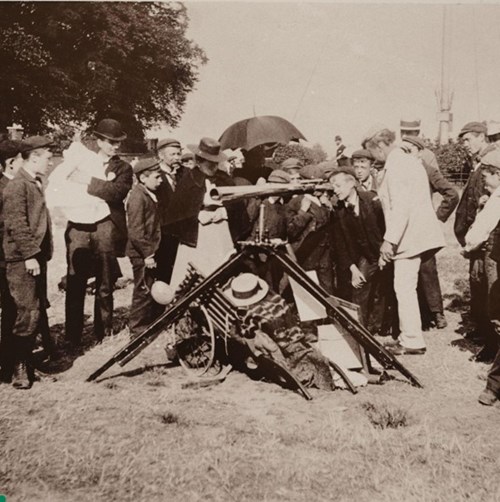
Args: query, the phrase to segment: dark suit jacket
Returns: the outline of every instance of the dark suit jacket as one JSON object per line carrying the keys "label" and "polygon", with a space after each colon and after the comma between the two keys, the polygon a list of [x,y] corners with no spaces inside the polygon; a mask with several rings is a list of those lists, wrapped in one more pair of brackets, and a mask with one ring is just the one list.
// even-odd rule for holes
{"label": "dark suit jacket", "polygon": [[137,183],[132,189],[128,198],[126,207],[127,215],[128,240],[126,250],[127,256],[131,258],[140,258],[144,259],[155,254],[159,246],[161,238],[160,219],[157,204],[147,192],[146,188],[141,183]]}
{"label": "dark suit jacket", "polygon": [[[163,228],[168,220],[168,212],[171,199],[174,192],[170,184],[167,176],[164,171],[160,170],[162,182],[156,192],[158,199],[158,209],[160,216],[161,225]],[[178,169],[176,173],[176,182],[178,186],[187,169],[181,166]]]}
{"label": "dark suit jacket", "polygon": [[13,180],[8,183],[3,192],[4,236],[3,247],[6,262],[16,262],[39,256],[46,260],[52,258],[52,240],[50,216],[45,202],[45,198],[42,189],[38,185],[36,181],[28,172],[21,168]]}
{"label": "dark suit jacket", "polygon": [[357,218],[352,211],[340,203],[334,214],[335,244],[339,267],[346,271],[353,264],[358,265],[362,257],[371,263],[376,263],[379,257],[380,249],[385,231],[384,217],[381,203],[376,194],[370,191],[359,191],[359,214]]}
{"label": "dark suit jacket", "polygon": [[3,249],[3,245],[1,245],[3,243],[4,231],[4,227],[3,204],[3,194],[5,187],[10,180],[4,174],[0,175],[0,267],[5,268],[5,255]]}
{"label": "dark suit jacket", "polygon": [[478,167],[475,171],[471,173],[464,189],[459,203],[457,208],[454,228],[454,232],[457,239],[463,247],[465,244],[465,236],[476,216],[478,208],[478,202],[481,196],[486,193],[480,167]]}
{"label": "dark suit jacket", "polygon": [[431,195],[436,192],[442,195],[442,200],[436,211],[436,215],[439,220],[443,222],[447,221],[447,220],[453,212],[459,201],[459,195],[457,190],[453,186],[442,174],[439,169],[435,168],[423,161],[422,163],[427,173],[431,191]]}
{"label": "dark suit jacket", "polygon": [[88,187],[87,192],[106,201],[110,209],[110,217],[114,224],[117,230],[117,237],[114,243],[115,251],[116,256],[124,256],[127,239],[127,228],[124,203],[124,199],[132,187],[133,177],[132,167],[117,156],[111,158],[105,171],[107,177],[114,172],[114,178],[104,180],[93,177]]}
{"label": "dark suit jacket", "polygon": [[[170,202],[166,222],[170,233],[177,236],[181,243],[194,247],[198,244],[198,216],[202,207],[206,188],[205,183],[207,177],[196,165],[193,169],[186,171],[184,175],[179,182]],[[233,241],[243,240],[250,231],[250,225],[245,206],[242,200],[224,204],[228,215],[228,223]],[[217,186],[234,186],[234,180],[227,174],[219,170],[209,180]]]}

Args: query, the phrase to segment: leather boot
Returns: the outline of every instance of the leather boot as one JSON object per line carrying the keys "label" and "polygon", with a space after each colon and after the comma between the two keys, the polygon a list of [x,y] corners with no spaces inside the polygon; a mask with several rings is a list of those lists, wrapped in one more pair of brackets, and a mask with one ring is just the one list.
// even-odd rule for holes
{"label": "leather boot", "polygon": [[32,386],[32,381],[29,375],[28,365],[26,361],[19,361],[15,366],[14,374],[12,380],[12,384],[15,388],[20,389],[30,389]]}
{"label": "leather boot", "polygon": [[32,386],[34,378],[34,371],[32,365],[32,353],[34,342],[34,336],[15,336],[15,349],[16,361],[12,383],[13,386],[18,389],[30,389]]}

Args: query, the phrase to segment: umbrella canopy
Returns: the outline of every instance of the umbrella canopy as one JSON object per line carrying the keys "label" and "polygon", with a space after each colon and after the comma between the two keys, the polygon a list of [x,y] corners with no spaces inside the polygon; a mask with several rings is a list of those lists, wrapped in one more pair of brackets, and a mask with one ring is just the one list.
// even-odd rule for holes
{"label": "umbrella canopy", "polygon": [[269,143],[279,143],[286,144],[292,140],[306,139],[302,133],[292,124],[283,118],[276,116],[260,116],[242,120],[237,122],[227,128],[219,139],[222,149],[232,148],[231,149],[241,148],[247,150],[251,150],[257,146]]}

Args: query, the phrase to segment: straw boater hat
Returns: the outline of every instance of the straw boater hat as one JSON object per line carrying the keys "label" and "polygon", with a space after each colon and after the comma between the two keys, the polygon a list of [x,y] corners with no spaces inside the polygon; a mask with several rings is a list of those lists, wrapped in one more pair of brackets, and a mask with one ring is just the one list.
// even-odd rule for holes
{"label": "straw boater hat", "polygon": [[401,119],[400,122],[400,130],[407,131],[420,131],[421,125],[421,120],[419,119],[410,119],[412,120],[405,119]]}
{"label": "straw boater hat", "polygon": [[200,141],[199,145],[187,145],[187,148],[197,156],[209,161],[214,162],[221,162],[227,159],[226,155],[220,151],[221,147],[220,143],[216,140],[208,137],[203,137]]}
{"label": "straw boater hat", "polygon": [[224,292],[234,305],[240,307],[244,307],[252,305],[262,300],[267,294],[269,290],[268,284],[262,279],[251,273],[243,273],[236,277],[233,278],[230,285]]}

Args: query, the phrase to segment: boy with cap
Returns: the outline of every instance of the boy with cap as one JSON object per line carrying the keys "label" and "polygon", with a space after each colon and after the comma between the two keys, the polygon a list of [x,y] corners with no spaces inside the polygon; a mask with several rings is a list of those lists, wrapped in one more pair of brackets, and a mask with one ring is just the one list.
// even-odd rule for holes
{"label": "boy with cap", "polygon": [[[418,294],[422,320],[424,329],[428,329],[433,325],[438,329],[443,329],[448,325],[445,317],[441,290],[435,255],[422,260],[419,272]],[[459,201],[459,195],[456,189],[444,178],[439,169],[433,167],[426,162],[423,157],[425,146],[424,142],[419,136],[404,136],[403,141],[403,147],[407,149],[411,155],[420,160],[428,177],[431,196],[437,192],[442,196],[442,200],[436,211],[436,215],[439,221],[446,222],[453,212]]]}
{"label": "boy with cap", "polygon": [[191,152],[187,152],[183,154],[182,155],[180,159],[181,165],[186,169],[191,169],[193,168],[195,164],[194,160],[194,156]]}
{"label": "boy with cap", "polygon": [[34,372],[32,354],[36,335],[40,329],[40,324],[45,313],[47,297],[47,263],[52,255],[52,240],[50,216],[46,206],[41,180],[42,176],[46,175],[51,165],[52,154],[50,148],[52,142],[48,137],[36,136],[27,139],[24,143],[22,152],[23,164],[15,176],[6,186],[3,193],[4,235],[3,246],[6,264],[6,273],[10,291],[16,307],[16,317],[13,329],[14,369],[13,386],[19,389],[30,389],[34,380]]}
{"label": "boy with cap", "polygon": [[158,205],[158,209],[160,216],[162,238],[156,255],[157,269],[157,278],[163,282],[170,283],[178,249],[179,243],[178,239],[172,232],[166,223],[170,216],[170,204],[179,183],[186,169],[181,163],[181,145],[179,141],[173,138],[164,138],[159,141],[157,147],[157,154],[160,161],[160,171],[162,182],[157,191]]}
{"label": "boy with cap", "polygon": [[380,200],[374,192],[356,189],[357,179],[353,168],[347,166],[336,169],[329,178],[339,202],[334,214],[335,240],[338,264],[340,274],[349,274],[352,288],[352,295],[349,299],[360,306],[360,322],[375,334],[389,328],[388,318],[384,318],[387,312],[386,306],[390,291],[382,291],[382,285],[389,285],[392,275],[388,267],[380,271],[378,266],[379,254],[385,230],[384,217]]}
{"label": "boy with cap", "polygon": [[500,263],[490,256],[492,237],[500,233],[500,150],[494,149],[485,155],[482,159],[481,173],[486,189],[490,196],[483,208],[478,214],[465,237],[464,253],[469,253],[475,250],[484,255],[484,266],[487,285],[487,314],[492,328],[489,332],[493,339],[489,343],[490,350],[496,350],[493,364],[488,375],[486,388],[479,397],[479,403],[486,405],[492,405],[500,397],[500,353],[498,339],[500,332],[500,289],[499,282]]}
{"label": "boy with cap", "polygon": [[[481,157],[490,149],[487,140],[487,128],[483,122],[468,122],[459,133],[460,138],[472,157],[472,170],[462,193],[456,212],[454,231],[456,238],[461,245],[465,246],[465,236],[473,223],[480,208],[487,195],[481,171]],[[468,254],[469,262],[470,308],[470,315],[474,325],[474,331],[465,335],[469,338],[480,343],[484,347],[475,355],[475,360],[479,362],[490,362],[495,355],[495,349],[487,340],[493,340],[494,334],[491,333],[486,309],[487,301],[487,284],[484,269],[484,255],[481,251],[475,250]]]}
{"label": "boy with cap", "polygon": [[158,212],[158,205],[157,190],[162,182],[159,161],[154,158],[146,158],[138,161],[133,168],[137,180],[128,197],[126,206],[127,218],[128,239],[126,253],[132,264],[134,279],[134,288],[129,319],[130,336],[135,337],[141,334],[144,330],[154,319],[157,312],[157,307],[150,293],[155,277],[154,270],[157,266],[155,255],[160,244],[161,237],[160,216]]}
{"label": "boy with cap", "polygon": [[[65,235],[67,250],[67,272],[65,338],[74,347],[80,346],[84,322],[84,307],[87,282],[93,267],[95,271],[96,283],[94,310],[94,333],[99,342],[113,331],[113,293],[117,275],[118,257],[124,257],[127,238],[127,231],[124,200],[132,185],[133,177],[132,167],[118,156],[120,146],[127,136],[124,132],[120,123],[113,119],[102,119],[93,132],[98,146],[97,161],[90,174],[83,166],[78,166],[68,177],[69,181],[83,185],[89,195],[105,202],[105,213],[99,212],[84,220],[69,221]],[[92,174],[99,169],[99,177]]]}
{"label": "boy with cap", "polygon": [[364,149],[360,149],[355,151],[352,155],[353,166],[355,175],[359,184],[358,186],[359,190],[377,192],[378,185],[377,180],[372,167],[373,157],[369,151]]}
{"label": "boy with cap", "polygon": [[[13,352],[13,329],[16,317],[16,305],[9,289],[6,273],[6,268],[5,257],[2,246],[0,245],[0,301],[1,311],[0,334],[0,382],[10,383],[14,369]],[[13,179],[23,164],[22,154],[22,143],[18,141],[5,140],[0,143],[0,161],[3,171],[0,177],[0,244],[3,242],[4,230],[3,203],[3,192],[8,182]]]}

